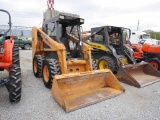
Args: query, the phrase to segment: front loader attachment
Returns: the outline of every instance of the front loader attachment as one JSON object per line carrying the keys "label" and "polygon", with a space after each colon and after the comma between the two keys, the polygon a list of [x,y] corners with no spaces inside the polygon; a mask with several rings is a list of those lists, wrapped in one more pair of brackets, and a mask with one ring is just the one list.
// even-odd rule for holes
{"label": "front loader attachment", "polygon": [[130,85],[137,87],[143,87],[154,83],[160,81],[160,72],[157,71],[154,67],[149,64],[145,62],[143,62],[133,65],[129,64],[131,65],[125,65],[121,66],[119,71],[118,72],[117,78],[121,81]]}
{"label": "front loader attachment", "polygon": [[62,106],[66,112],[67,112],[83,107],[87,106],[94,103],[99,102],[103,100],[111,98],[123,93],[124,92],[124,88],[121,85],[117,79],[109,69],[105,69],[107,70],[97,70],[85,72],[77,73],[73,73],[58,75],[55,76],[53,81],[52,90],[52,94],[53,96],[60,106]]}

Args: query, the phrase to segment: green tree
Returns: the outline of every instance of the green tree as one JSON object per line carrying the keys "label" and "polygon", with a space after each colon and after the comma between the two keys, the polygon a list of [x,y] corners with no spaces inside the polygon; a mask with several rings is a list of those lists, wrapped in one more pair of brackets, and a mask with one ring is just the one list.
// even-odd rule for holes
{"label": "green tree", "polygon": [[150,34],[152,39],[155,39],[160,40],[160,32],[156,32],[152,30],[148,29],[149,30],[144,30],[144,32],[147,32],[145,33]]}

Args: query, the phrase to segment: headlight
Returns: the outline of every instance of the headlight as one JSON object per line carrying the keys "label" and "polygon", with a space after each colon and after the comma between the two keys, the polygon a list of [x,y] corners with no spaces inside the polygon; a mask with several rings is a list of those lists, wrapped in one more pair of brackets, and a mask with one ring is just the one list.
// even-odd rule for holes
{"label": "headlight", "polygon": [[64,16],[61,16],[58,18],[63,19],[64,19]]}
{"label": "headlight", "polygon": [[83,23],[84,23],[84,19],[80,19],[80,22]]}

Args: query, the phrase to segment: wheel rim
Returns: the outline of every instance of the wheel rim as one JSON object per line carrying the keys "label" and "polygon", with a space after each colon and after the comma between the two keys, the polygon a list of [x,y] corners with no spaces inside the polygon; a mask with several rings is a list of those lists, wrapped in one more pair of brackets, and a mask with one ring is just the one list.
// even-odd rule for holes
{"label": "wheel rim", "polygon": [[43,70],[43,74],[45,82],[48,82],[49,78],[49,71],[47,66],[45,65]]}
{"label": "wheel rim", "polygon": [[108,67],[108,62],[105,60],[101,60],[99,63],[99,68],[102,69],[108,69],[109,65]]}
{"label": "wheel rim", "polygon": [[34,68],[34,72],[37,73],[37,63],[35,59],[34,61],[34,65],[33,63]]}
{"label": "wheel rim", "polygon": [[158,66],[159,66],[157,62],[153,61],[149,62],[152,66],[158,70]]}
{"label": "wheel rim", "polygon": [[30,49],[30,46],[29,45],[25,45],[25,49]]}

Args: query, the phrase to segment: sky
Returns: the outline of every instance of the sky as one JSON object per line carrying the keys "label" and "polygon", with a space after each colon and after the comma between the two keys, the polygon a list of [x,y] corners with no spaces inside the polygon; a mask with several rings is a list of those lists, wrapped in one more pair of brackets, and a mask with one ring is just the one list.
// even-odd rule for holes
{"label": "sky", "polygon": [[[155,31],[160,31],[160,0],[107,0],[54,0],[54,9],[62,12],[66,12],[80,15],[80,17],[85,19],[85,23],[83,26],[83,30],[90,30],[90,28],[95,27],[101,26],[108,25],[123,27],[129,28],[132,30],[137,30],[138,21],[139,19],[139,31],[142,31],[147,29],[151,29]],[[0,7],[0,9],[4,9],[11,13],[12,21],[12,25],[17,26],[25,26],[30,27],[34,26],[41,27],[43,19],[43,14],[47,9],[47,0],[1,0]],[[0,13],[0,25],[6,24],[8,21],[6,15],[3,14],[5,13]]]}

